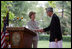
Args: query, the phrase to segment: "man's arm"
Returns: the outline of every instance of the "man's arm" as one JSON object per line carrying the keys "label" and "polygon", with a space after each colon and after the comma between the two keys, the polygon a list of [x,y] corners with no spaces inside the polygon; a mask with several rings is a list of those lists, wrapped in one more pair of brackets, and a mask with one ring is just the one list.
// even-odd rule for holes
{"label": "man's arm", "polygon": [[47,27],[43,29],[44,31],[45,32],[50,30],[50,26],[48,27]]}

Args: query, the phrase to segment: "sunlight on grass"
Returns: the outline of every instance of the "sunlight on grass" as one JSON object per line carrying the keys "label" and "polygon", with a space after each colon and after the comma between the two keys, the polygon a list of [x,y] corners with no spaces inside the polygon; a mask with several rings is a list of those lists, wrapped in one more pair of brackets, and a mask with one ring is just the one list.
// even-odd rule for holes
{"label": "sunlight on grass", "polygon": [[[38,44],[38,48],[49,48],[49,41],[39,41]],[[63,48],[71,48],[71,42],[64,42],[63,40]]]}

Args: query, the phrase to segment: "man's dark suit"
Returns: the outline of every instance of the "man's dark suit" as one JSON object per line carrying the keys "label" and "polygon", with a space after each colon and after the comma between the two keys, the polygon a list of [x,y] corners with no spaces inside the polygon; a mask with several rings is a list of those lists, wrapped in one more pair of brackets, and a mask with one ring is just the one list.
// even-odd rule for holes
{"label": "man's dark suit", "polygon": [[42,29],[45,31],[43,32],[50,31],[50,42],[56,41],[55,40],[56,37],[58,41],[61,40],[62,40],[62,35],[61,30],[60,21],[57,15],[55,14],[53,14],[51,22],[49,26],[49,27]]}

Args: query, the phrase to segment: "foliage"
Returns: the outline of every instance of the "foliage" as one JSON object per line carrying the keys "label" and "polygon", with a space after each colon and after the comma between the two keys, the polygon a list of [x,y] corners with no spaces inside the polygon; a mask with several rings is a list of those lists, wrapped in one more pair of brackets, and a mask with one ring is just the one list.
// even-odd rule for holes
{"label": "foliage", "polygon": [[[62,9],[63,7],[64,10],[64,14],[62,19],[61,17],[61,21],[62,31],[64,34],[71,34],[71,2],[69,1],[59,1],[61,2],[57,2],[57,7]],[[59,6],[58,7],[58,5],[59,5]]]}
{"label": "foliage", "polygon": [[[39,40],[49,40],[50,36],[51,35],[39,35]],[[71,36],[64,36],[63,34],[63,41],[65,41],[70,42],[71,40]]]}
{"label": "foliage", "polygon": [[[42,5],[41,3],[39,7],[37,7],[38,3],[38,1],[1,1],[1,28],[3,28],[3,22],[2,22],[4,15],[5,17],[7,12],[9,9],[9,19],[12,20],[16,19],[17,17],[21,18],[22,17],[24,18],[20,21],[16,20],[17,21],[9,21],[9,24],[14,26],[14,27],[18,26],[16,27],[26,27],[27,23],[30,19],[29,16],[28,17],[30,11],[32,11],[36,12],[36,19],[39,23],[39,28],[44,28],[49,26],[51,20],[47,15],[45,9],[45,8],[50,7],[50,6],[54,8],[54,13],[55,13],[59,16],[61,24],[62,29],[62,33],[65,34],[71,34],[71,1],[47,1],[47,4],[46,2],[44,7],[40,6]],[[62,10],[60,13],[58,12],[60,8],[60,10],[63,9],[64,9],[63,18],[62,15]],[[8,8],[7,9],[7,7],[8,7]]]}
{"label": "foliage", "polygon": [[[13,5],[9,4],[13,2],[11,1],[1,1],[1,28],[3,28],[3,17],[6,17],[6,15],[9,9],[7,9]],[[14,18],[14,14],[10,11],[9,13],[11,13],[9,15],[11,16],[9,17],[10,19]]]}

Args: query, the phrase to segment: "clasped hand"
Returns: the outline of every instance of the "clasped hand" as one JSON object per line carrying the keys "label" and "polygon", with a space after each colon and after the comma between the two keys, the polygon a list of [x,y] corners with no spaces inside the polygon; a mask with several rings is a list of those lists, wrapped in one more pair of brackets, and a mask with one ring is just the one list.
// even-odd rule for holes
{"label": "clasped hand", "polygon": [[36,32],[44,32],[44,30],[42,29],[38,29],[40,30],[33,30]]}

